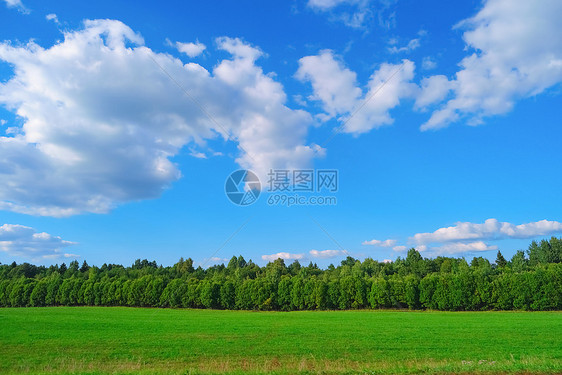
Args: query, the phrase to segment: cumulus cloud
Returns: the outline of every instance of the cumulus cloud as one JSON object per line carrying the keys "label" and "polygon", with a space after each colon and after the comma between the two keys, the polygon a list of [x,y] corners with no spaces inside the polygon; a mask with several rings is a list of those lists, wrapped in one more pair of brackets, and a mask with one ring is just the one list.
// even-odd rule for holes
{"label": "cumulus cloud", "polygon": [[414,76],[415,64],[409,60],[403,60],[402,64],[397,64],[383,63],[372,75],[368,84],[368,89],[362,102],[357,104],[356,108],[352,110],[349,116],[342,119],[345,123],[344,131],[350,133],[359,134],[364,133],[382,126],[392,124],[394,121],[390,114],[390,110],[397,107],[402,99],[409,98],[413,96],[416,90],[416,85],[411,82]]}
{"label": "cumulus cloud", "polygon": [[368,30],[368,27],[376,23],[381,27],[386,28],[396,27],[395,12],[392,6],[398,1],[396,0],[308,0],[307,7],[319,13],[327,15],[329,20],[336,22],[341,22],[347,26],[355,29]]}
{"label": "cumulus cloud", "polygon": [[[221,61],[210,71],[195,63],[185,64],[170,55],[156,53],[144,45],[143,38],[123,23],[113,20],[86,20],[82,30],[65,32],[63,41],[45,49],[33,42],[23,45],[0,44],[0,59],[14,66],[14,77],[0,85],[0,102],[23,119],[23,126],[12,136],[0,137],[0,176],[4,182],[0,187],[0,209],[35,215],[66,216],[85,212],[104,213],[120,203],[156,197],[180,177],[179,169],[170,160],[183,146],[219,137],[236,141],[240,151],[236,160],[242,167],[253,169],[262,176],[271,168],[295,168],[308,166],[313,157],[323,154],[318,146],[305,144],[306,133],[313,119],[306,111],[288,109],[283,87],[255,63],[262,54],[260,50],[238,39],[224,37],[217,40],[217,47],[230,53],[233,57]],[[187,90],[196,103],[184,96],[176,83]]]}
{"label": "cumulus cloud", "polygon": [[63,250],[68,247],[76,244],[76,243],[64,240],[57,236],[53,236],[44,232],[38,233],[34,228],[16,224],[5,224],[0,227],[0,250],[11,256],[15,256],[27,258],[34,260],[65,258],[75,258],[80,256],[66,252]]}
{"label": "cumulus cloud", "polygon": [[386,246],[397,252],[405,252],[412,248],[429,256],[436,256],[474,253],[497,250],[498,246],[488,244],[484,241],[494,241],[508,239],[523,239],[562,233],[562,222],[544,220],[516,225],[508,222],[500,222],[496,219],[492,218],[481,223],[459,222],[453,226],[440,228],[432,232],[414,234],[408,241],[414,246],[395,245],[396,241],[392,240],[382,241],[378,240],[366,241],[362,245]]}
{"label": "cumulus cloud", "polygon": [[427,252],[434,256],[444,255],[463,254],[468,254],[478,252],[493,251],[498,249],[498,247],[494,245],[492,246],[488,245],[482,241],[478,241],[474,242],[464,243],[462,242],[448,243],[441,246],[431,247],[426,247],[417,250],[421,252]]}
{"label": "cumulus cloud", "polygon": [[53,21],[54,23],[58,24],[60,23],[56,14],[52,13],[48,14],[47,14],[45,18],[49,21]]}
{"label": "cumulus cloud", "polygon": [[388,48],[389,52],[394,54],[401,53],[407,53],[411,52],[420,47],[421,43],[420,38],[417,38],[410,40],[406,45],[401,47],[393,46]]}
{"label": "cumulus cloud", "polygon": [[8,8],[12,8],[16,9],[20,12],[26,14],[28,14],[30,11],[24,5],[21,0],[4,0],[5,3]]}
{"label": "cumulus cloud", "polygon": [[416,85],[411,82],[414,76],[415,64],[409,60],[403,60],[402,64],[395,64],[383,63],[371,76],[365,92],[358,87],[356,81],[356,74],[344,66],[342,62],[337,60],[332,52],[325,50],[316,55],[304,57],[299,60],[299,67],[296,77],[302,81],[311,83],[313,91],[312,99],[320,100],[328,119],[336,117],[344,126],[342,131],[355,134],[361,134],[384,125],[392,124],[393,120],[390,114],[390,110],[398,106],[403,98],[413,97],[418,89]]}
{"label": "cumulus cloud", "polygon": [[273,80],[270,76],[263,73],[262,69],[254,64],[255,59],[261,56],[262,52],[237,39],[227,38],[218,38],[219,47],[234,55],[234,59],[224,61],[214,69],[215,76],[238,90],[225,99],[231,102],[235,96],[240,96],[243,100],[238,99],[244,107],[229,108],[231,112],[227,112],[226,116],[233,117],[238,121],[231,126],[236,137],[240,148],[245,151],[236,161],[243,167],[252,169],[261,176],[267,176],[268,171],[272,168],[283,169],[297,169],[310,164],[311,160],[315,157],[322,157],[326,151],[317,145],[305,145],[305,140],[309,126],[312,122],[310,114],[302,110],[292,110],[285,106],[286,95],[281,84]]}
{"label": "cumulus cloud", "polygon": [[356,77],[356,73],[345,67],[342,61],[338,60],[331,50],[323,50],[317,55],[308,56],[304,57],[299,60],[299,68],[295,77],[302,81],[306,81],[310,82],[314,94],[308,99],[321,101],[324,110],[331,117],[348,112],[352,108],[356,105],[362,94],[361,88],[357,87]]}
{"label": "cumulus cloud", "polygon": [[416,247],[415,245],[415,250],[420,251],[418,252],[423,252],[427,250],[428,248],[428,246],[426,245],[417,245]]}
{"label": "cumulus cloud", "polygon": [[427,56],[422,59],[422,69],[427,70],[431,70],[436,68],[437,66],[437,64],[433,58],[429,56]]}
{"label": "cumulus cloud", "polygon": [[195,57],[201,54],[207,48],[204,44],[199,42],[193,43],[192,42],[188,43],[177,42],[176,41],[175,46],[179,52],[183,53],[190,57]]}
{"label": "cumulus cloud", "polygon": [[190,151],[189,154],[194,157],[196,158],[203,159],[207,159],[207,155],[205,153],[195,150],[197,149],[191,148],[188,150]]}
{"label": "cumulus cloud", "polygon": [[[441,256],[464,255],[497,250],[499,246],[493,245],[489,245],[482,241],[476,241],[472,242],[449,242],[438,246],[418,245],[413,248],[424,255],[432,257]],[[405,251],[410,249],[403,245],[401,251]]]}
{"label": "cumulus cloud", "polygon": [[472,240],[483,240],[509,238],[528,238],[562,232],[562,223],[555,221],[542,220],[540,221],[517,225],[506,222],[500,222],[494,218],[486,220],[484,223],[459,222],[455,226],[440,228],[431,233],[417,233],[410,239],[421,245],[432,243],[437,243]]}
{"label": "cumulus cloud", "polygon": [[516,101],[524,98],[537,95],[562,82],[562,38],[557,37],[560,33],[560,14],[562,14],[562,3],[558,0],[538,0],[533,2],[502,0],[486,0],[482,9],[475,16],[460,23],[457,27],[465,29],[463,36],[467,50],[472,52],[459,63],[461,68],[455,75],[453,92],[455,96],[434,112],[426,123],[421,126],[422,130],[437,129],[445,127],[454,122],[464,118],[471,126],[482,123],[484,117],[508,113],[512,109]]}
{"label": "cumulus cloud", "polygon": [[378,240],[374,239],[372,240],[363,242],[362,245],[370,245],[380,247],[391,247],[395,245],[397,241],[392,239],[382,240]]}
{"label": "cumulus cloud", "polygon": [[304,253],[299,253],[295,254],[286,252],[281,252],[273,254],[263,255],[261,256],[262,260],[269,261],[273,261],[279,258],[286,260],[305,260],[310,258],[323,259],[333,258],[338,257],[347,256],[347,252],[343,250],[310,250],[308,254]]}
{"label": "cumulus cloud", "polygon": [[416,96],[415,107],[417,109],[422,109],[432,104],[442,101],[453,88],[451,83],[445,75],[436,75],[429,77],[423,78],[420,84],[420,93]]}
{"label": "cumulus cloud", "polygon": [[333,258],[338,257],[347,256],[347,252],[343,250],[324,250],[320,251],[316,250],[311,250],[309,253],[311,257],[316,258]]}
{"label": "cumulus cloud", "polygon": [[4,3],[5,1],[7,7],[17,7],[22,6],[22,4],[21,0],[4,0]]}
{"label": "cumulus cloud", "polygon": [[309,0],[307,4],[310,7],[325,10],[333,8],[339,5],[345,4],[348,3],[358,3],[361,1],[347,0]]}
{"label": "cumulus cloud", "polygon": [[353,28],[360,28],[373,19],[374,13],[371,7],[372,0],[308,0],[307,6],[315,11],[327,13],[329,14],[332,20],[342,22],[346,25]]}
{"label": "cumulus cloud", "polygon": [[261,256],[262,260],[269,261],[275,261],[276,259],[291,260],[300,260],[304,258],[304,254],[293,254],[286,252],[280,252],[275,254],[263,255]]}

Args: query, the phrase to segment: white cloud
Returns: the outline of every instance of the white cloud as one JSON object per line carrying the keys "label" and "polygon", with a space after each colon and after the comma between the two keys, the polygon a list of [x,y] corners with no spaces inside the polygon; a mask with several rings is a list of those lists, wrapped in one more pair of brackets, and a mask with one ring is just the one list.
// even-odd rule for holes
{"label": "white cloud", "polygon": [[[66,216],[85,212],[104,213],[120,203],[156,197],[181,176],[178,169],[170,160],[185,145],[220,136],[226,137],[225,130],[237,141],[240,153],[236,160],[242,167],[253,169],[262,176],[271,168],[295,168],[309,166],[312,159],[324,151],[315,145],[304,145],[307,131],[313,120],[307,112],[286,107],[286,96],[282,86],[254,63],[263,52],[238,39],[222,38],[217,39],[218,48],[231,53],[233,58],[220,61],[211,72],[196,63],[185,64],[169,55],[156,53],[143,45],[143,38],[121,22],[113,20],[87,20],[82,30],[66,32],[64,40],[47,49],[31,42],[24,46],[13,46],[7,43],[0,43],[0,59],[13,65],[15,74],[9,81],[0,84],[0,102],[25,121],[19,132],[11,137],[0,137],[0,176],[5,183],[0,186],[0,209],[35,215]],[[188,99],[160,68],[161,67],[212,115],[213,121],[198,106]]]}
{"label": "white cloud", "polygon": [[194,157],[196,158],[203,159],[207,159],[207,155],[205,153],[198,151],[193,148],[191,148],[189,149],[190,153],[189,154]]}
{"label": "white cloud", "polygon": [[510,112],[517,100],[536,95],[562,82],[562,38],[557,37],[560,33],[560,14],[562,14],[562,2],[558,0],[516,1],[506,0],[488,0],[475,16],[460,23],[458,27],[466,28],[463,37],[468,50],[474,51],[460,62],[461,70],[457,72],[454,81],[454,97],[433,113],[429,120],[421,126],[421,130],[439,129],[461,119],[466,119],[468,124],[475,125],[482,123],[484,117]]}
{"label": "white cloud", "polygon": [[391,263],[394,262],[390,259],[385,259],[381,262],[386,263]]}
{"label": "white cloud", "polygon": [[358,3],[361,1],[351,0],[309,0],[308,2],[308,6],[314,8],[316,8],[324,10],[330,9],[343,4],[349,4]]}
{"label": "white cloud", "polygon": [[528,238],[562,232],[562,223],[555,221],[542,220],[540,221],[517,225],[506,222],[500,222],[495,219],[488,219],[484,223],[480,224],[468,222],[459,222],[455,226],[440,228],[431,233],[417,233],[410,239],[421,245],[432,243],[438,243],[458,241],[512,238]]}
{"label": "white cloud", "polygon": [[5,224],[0,227],[0,250],[12,256],[28,258],[33,260],[52,259],[63,257],[70,258],[80,257],[77,255],[65,252],[64,249],[75,244],[74,242],[66,241],[57,236],[53,236],[44,232],[38,233],[34,228],[16,224]]}
{"label": "white cloud", "polygon": [[369,245],[381,247],[391,247],[395,245],[397,241],[392,239],[382,240],[378,240],[374,239],[372,240],[363,242],[362,245]]}
{"label": "white cloud", "polygon": [[432,70],[436,68],[437,67],[437,63],[435,61],[432,57],[427,56],[422,59],[422,68],[425,70]]}
{"label": "white cloud", "polygon": [[30,12],[24,5],[21,0],[4,0],[5,3],[8,8],[14,8],[18,10],[20,12],[24,14],[29,14]]}
{"label": "white cloud", "polygon": [[504,235],[511,238],[528,238],[562,232],[562,223],[555,221],[542,220],[540,221],[517,225],[514,225],[510,223],[501,223],[501,227],[500,232]]}
{"label": "white cloud", "polygon": [[[521,239],[562,233],[562,222],[544,220],[516,225],[508,222],[500,222],[493,218],[487,220],[483,223],[459,222],[453,226],[440,228],[433,232],[418,233],[409,238],[415,249],[428,255],[433,256],[464,254],[497,250],[499,246],[486,244],[484,240],[499,240],[516,238]],[[412,247],[399,245],[391,247],[394,252],[405,252]],[[365,245],[371,244],[377,246],[393,240],[381,241],[374,240],[362,242]],[[389,246],[395,245],[389,243]]]}
{"label": "white cloud", "polygon": [[295,77],[302,81],[307,81],[311,83],[314,94],[310,99],[322,101],[323,108],[331,117],[347,112],[356,105],[362,94],[361,89],[356,86],[356,74],[344,66],[343,62],[337,60],[332,51],[328,50],[323,50],[317,55],[303,57],[299,61],[299,68]]}
{"label": "white cloud", "polygon": [[[421,253],[431,256],[462,254],[468,254],[483,251],[497,250],[498,246],[490,246],[481,241],[476,241],[474,242],[448,242],[440,246],[416,245],[414,248]],[[405,252],[411,248],[406,246],[396,246],[391,249],[397,252]]]}
{"label": "white cloud", "polygon": [[[382,126],[392,124],[394,120],[390,115],[390,110],[398,106],[403,99],[412,97],[416,91],[416,85],[411,82],[414,76],[415,64],[409,60],[403,60],[402,64],[393,64],[385,63],[381,64],[380,68],[374,72],[370,79],[368,86],[368,90],[361,103],[357,103],[357,107],[352,110],[351,114],[355,113],[352,118],[342,118],[346,121],[344,131],[349,133],[358,134],[364,133]],[[362,104],[364,106],[359,109]]]}
{"label": "white cloud", "polygon": [[[219,47],[231,53],[236,57],[232,60],[226,60],[214,69],[216,77],[237,89],[236,95],[242,97],[244,106],[232,108],[226,115],[233,117],[239,122],[232,127],[241,149],[246,151],[236,161],[243,167],[252,169],[262,177],[267,176],[268,171],[272,168],[285,169],[297,169],[309,165],[313,157],[323,157],[325,150],[316,145],[304,145],[308,127],[313,121],[309,113],[302,110],[292,110],[284,105],[287,98],[282,86],[254,64],[254,60],[262,55],[261,51],[246,44],[238,39],[224,38],[218,38]],[[234,95],[223,98],[231,103]]]}
{"label": "white cloud", "polygon": [[[266,261],[273,261],[279,258],[286,260],[299,260],[308,259],[307,254],[301,253],[296,254],[285,252],[280,252],[275,254],[262,255],[261,258]],[[312,250],[308,253],[311,258],[316,258],[325,259],[338,257],[347,256],[347,252],[343,250],[321,250],[323,251],[316,250]]]}
{"label": "white cloud", "polygon": [[420,38],[416,38],[411,40],[406,45],[401,47],[393,46],[388,48],[389,52],[394,54],[401,53],[407,53],[411,52],[420,47],[421,43]]}
{"label": "white cloud", "polygon": [[308,104],[305,99],[304,99],[302,95],[298,94],[294,95],[293,94],[293,99],[295,102],[296,103],[301,106],[306,107]]}
{"label": "white cloud", "polygon": [[481,241],[473,242],[466,243],[460,242],[448,243],[441,246],[433,247],[424,247],[421,249],[416,249],[421,252],[426,252],[433,256],[447,255],[462,254],[469,254],[477,252],[494,251],[498,249],[496,245],[490,246]]}
{"label": "white cloud", "polygon": [[346,25],[353,28],[363,28],[367,23],[373,19],[374,13],[371,7],[372,0],[308,0],[307,6],[315,11],[327,13],[329,14],[332,20],[342,22]]}
{"label": "white cloud", "polygon": [[57,15],[53,13],[49,14],[47,14],[45,18],[49,21],[52,21],[56,23],[57,24],[59,24],[59,21]]}
{"label": "white cloud", "polygon": [[403,60],[402,64],[393,64],[383,63],[371,76],[364,96],[356,83],[356,74],[344,66],[341,61],[337,61],[331,51],[323,50],[319,55],[303,57],[299,62],[300,66],[296,76],[300,80],[310,82],[314,93],[312,98],[321,101],[324,109],[331,119],[339,114],[339,121],[345,124],[343,131],[355,134],[361,134],[384,125],[388,125],[394,123],[389,111],[399,105],[401,99],[412,97],[419,90],[416,85],[411,82],[414,76],[414,63],[409,60]]}
{"label": "white cloud", "polygon": [[183,53],[190,57],[195,57],[201,54],[206,48],[204,44],[199,42],[193,43],[192,42],[188,43],[177,42],[176,41],[175,46],[179,52]]}
{"label": "white cloud", "polygon": [[324,250],[320,251],[316,250],[312,250],[309,253],[312,257],[317,258],[331,258],[338,257],[347,256],[347,252],[343,250]]}
{"label": "white cloud", "polygon": [[300,260],[304,258],[304,254],[293,254],[286,252],[279,252],[279,253],[267,255],[263,255],[261,256],[262,260],[269,261],[275,261],[276,259],[293,260]]}
{"label": "white cloud", "polygon": [[417,109],[424,108],[432,104],[442,101],[453,88],[452,83],[448,80],[446,76],[442,75],[437,75],[426,78],[423,78],[420,85],[421,89],[419,93],[416,98],[415,107]]}
{"label": "white cloud", "polygon": [[418,245],[414,248],[419,252],[423,252],[427,250],[428,249],[427,245]]}
{"label": "white cloud", "polygon": [[209,259],[209,261],[213,263],[213,264],[217,264],[224,263],[229,261],[229,259],[225,258],[218,257],[214,256]]}

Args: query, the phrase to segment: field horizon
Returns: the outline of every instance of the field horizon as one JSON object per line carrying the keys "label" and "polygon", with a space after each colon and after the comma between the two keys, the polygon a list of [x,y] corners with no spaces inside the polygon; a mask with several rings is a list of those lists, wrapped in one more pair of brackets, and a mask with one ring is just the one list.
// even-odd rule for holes
{"label": "field horizon", "polygon": [[379,310],[273,312],[118,307],[43,307],[39,308],[0,308],[0,373],[57,374],[177,374],[252,373],[305,374],[358,373],[381,374],[404,373],[517,373],[552,374],[562,372],[562,312],[529,312],[511,311],[463,312]]}

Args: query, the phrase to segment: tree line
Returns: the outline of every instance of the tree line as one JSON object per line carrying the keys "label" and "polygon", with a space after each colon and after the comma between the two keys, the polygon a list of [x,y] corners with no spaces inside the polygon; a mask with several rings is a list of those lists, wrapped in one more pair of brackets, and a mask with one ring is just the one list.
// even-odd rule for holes
{"label": "tree line", "polygon": [[323,270],[313,263],[303,267],[297,260],[288,265],[280,258],[262,267],[240,256],[231,258],[227,265],[221,264],[204,269],[200,267],[195,268],[191,259],[181,259],[171,267],[158,266],[155,261],[137,260],[129,267],[113,264],[104,264],[100,267],[89,266],[85,260],[81,265],[76,261],[48,267],[29,264],[0,264],[0,307],[52,306],[123,306],[291,311],[295,310],[360,309],[378,309],[387,308],[451,310],[562,310],[562,239],[553,237],[549,240],[533,241],[526,252],[518,251],[510,260],[506,260],[499,251],[494,263],[482,257],[475,257],[468,263],[464,258],[438,257],[432,259],[424,258],[414,249],[410,249],[405,258],[399,258],[392,262],[381,262],[368,258],[363,261],[348,257],[337,266],[331,265]]}

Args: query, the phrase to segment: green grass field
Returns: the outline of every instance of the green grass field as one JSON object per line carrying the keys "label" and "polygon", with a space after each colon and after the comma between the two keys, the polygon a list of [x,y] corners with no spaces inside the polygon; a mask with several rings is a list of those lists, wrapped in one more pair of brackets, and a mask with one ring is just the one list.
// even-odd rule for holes
{"label": "green grass field", "polygon": [[89,374],[114,373],[148,374],[161,373],[185,374],[212,373],[403,373],[436,372],[441,373],[517,373],[562,373],[562,312],[491,312],[473,313],[374,311],[305,312],[257,312],[90,307],[60,307],[56,308],[0,308],[0,374],[21,373],[85,373]]}

